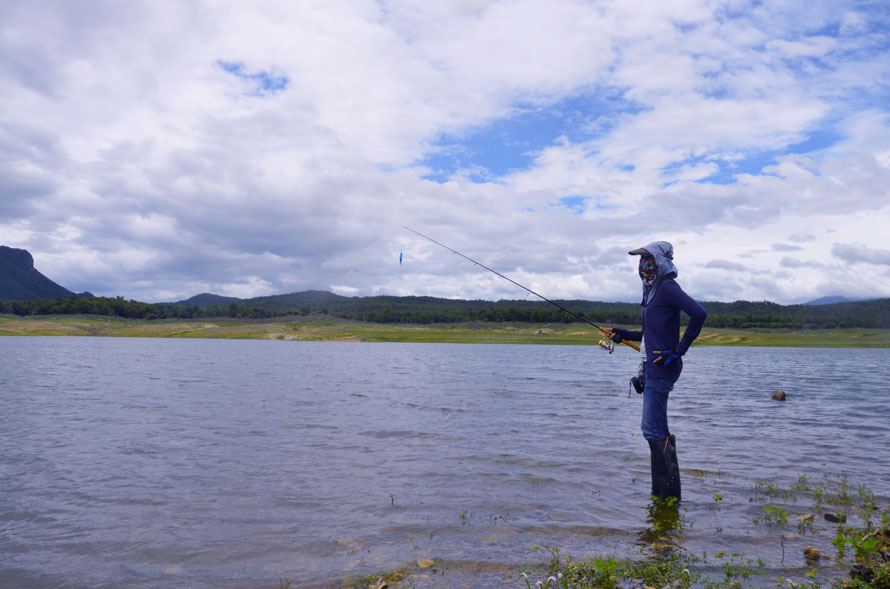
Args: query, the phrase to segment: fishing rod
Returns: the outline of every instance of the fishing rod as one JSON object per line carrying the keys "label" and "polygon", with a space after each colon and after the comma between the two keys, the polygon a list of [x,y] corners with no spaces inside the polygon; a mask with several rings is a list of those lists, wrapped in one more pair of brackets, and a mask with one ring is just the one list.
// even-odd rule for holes
{"label": "fishing rod", "polygon": [[[608,331],[584,317],[567,309],[561,305],[545,297],[508,277],[453,249],[421,233],[406,226],[403,228],[448,250],[512,283],[513,284],[549,303],[565,313],[583,322],[591,325],[607,335]],[[600,339],[599,346],[611,353],[614,348],[613,342],[609,338]],[[638,346],[626,340],[620,342],[638,351],[641,349]]]}

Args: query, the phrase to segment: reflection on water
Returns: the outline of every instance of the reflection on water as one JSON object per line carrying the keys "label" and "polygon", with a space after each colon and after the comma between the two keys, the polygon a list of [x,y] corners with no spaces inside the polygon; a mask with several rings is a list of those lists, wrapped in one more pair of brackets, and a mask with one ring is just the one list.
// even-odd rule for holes
{"label": "reflection on water", "polygon": [[673,551],[683,548],[683,527],[684,521],[678,504],[673,502],[651,504],[648,508],[648,515],[646,521],[648,527],[639,533],[637,545],[641,548],[651,549],[656,555],[665,555]]}
{"label": "reflection on water", "polygon": [[[0,497],[0,585],[133,586],[276,586],[283,576],[302,586],[379,573],[435,558],[445,587],[456,579],[503,580],[525,564],[547,562],[532,545],[559,546],[565,555],[635,555],[643,544],[699,552],[741,551],[771,567],[784,567],[776,528],[752,522],[763,513],[762,502],[753,500],[758,479],[789,487],[802,475],[845,474],[884,497],[890,494],[890,470],[885,450],[890,438],[886,409],[887,350],[696,348],[686,357],[684,374],[671,397],[670,424],[677,436],[684,483],[682,504],[669,512],[651,511],[648,449],[639,432],[640,397],[626,393],[638,356],[577,347],[0,337]],[[769,399],[779,387],[789,393],[784,404]],[[785,540],[788,552],[809,539]],[[436,575],[415,582],[436,585]]]}

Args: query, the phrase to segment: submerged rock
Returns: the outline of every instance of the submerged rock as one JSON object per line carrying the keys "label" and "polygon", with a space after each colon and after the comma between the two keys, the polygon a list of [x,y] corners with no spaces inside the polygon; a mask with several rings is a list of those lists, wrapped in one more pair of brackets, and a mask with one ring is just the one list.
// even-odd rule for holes
{"label": "submerged rock", "polygon": [[774,400],[781,401],[785,401],[786,399],[786,394],[784,390],[779,389],[775,391],[772,395],[772,399]]}
{"label": "submerged rock", "polygon": [[853,566],[849,573],[850,579],[855,579],[859,578],[868,583],[871,583],[874,579],[875,573],[873,569],[861,563],[858,563]]}
{"label": "submerged rock", "polygon": [[834,523],[846,523],[846,515],[841,513],[842,514],[824,513],[824,519],[829,522]]}
{"label": "submerged rock", "polygon": [[368,589],[387,589],[394,586],[390,584],[396,584],[405,579],[405,575],[399,572],[394,572],[384,576],[378,577],[368,584]]}
{"label": "submerged rock", "polygon": [[804,556],[807,561],[816,561],[821,560],[822,556],[820,551],[809,546],[804,550]]}

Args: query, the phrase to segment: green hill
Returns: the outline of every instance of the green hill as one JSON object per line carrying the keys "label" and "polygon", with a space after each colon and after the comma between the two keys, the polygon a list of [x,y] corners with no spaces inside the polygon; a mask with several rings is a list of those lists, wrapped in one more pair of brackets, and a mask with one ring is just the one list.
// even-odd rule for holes
{"label": "green hill", "polygon": [[55,283],[35,269],[32,255],[26,250],[0,246],[0,299],[12,301],[18,301],[36,299],[49,299],[74,297],[78,295]]}
{"label": "green hill", "polygon": [[214,305],[221,305],[228,304],[232,302],[239,302],[242,300],[235,297],[229,297],[207,293],[202,293],[189,298],[175,303],[179,305],[197,305],[201,306]]}

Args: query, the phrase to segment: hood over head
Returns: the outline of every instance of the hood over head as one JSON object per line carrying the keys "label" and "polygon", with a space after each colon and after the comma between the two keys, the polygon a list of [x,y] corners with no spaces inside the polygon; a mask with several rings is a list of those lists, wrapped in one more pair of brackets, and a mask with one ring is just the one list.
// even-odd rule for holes
{"label": "hood over head", "polygon": [[656,278],[653,283],[649,284],[644,283],[643,288],[643,297],[642,304],[645,305],[651,299],[662,279],[667,278],[674,278],[678,275],[678,271],[676,267],[673,263],[673,247],[669,242],[663,241],[657,241],[640,248],[630,251],[629,255],[649,255],[654,259],[656,267]]}
{"label": "hood over head", "polygon": [[658,278],[674,278],[678,275],[678,271],[676,267],[673,263],[673,246],[669,242],[663,241],[657,241],[640,248],[630,251],[629,255],[648,255],[654,258],[656,265]]}

